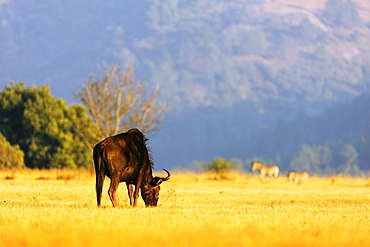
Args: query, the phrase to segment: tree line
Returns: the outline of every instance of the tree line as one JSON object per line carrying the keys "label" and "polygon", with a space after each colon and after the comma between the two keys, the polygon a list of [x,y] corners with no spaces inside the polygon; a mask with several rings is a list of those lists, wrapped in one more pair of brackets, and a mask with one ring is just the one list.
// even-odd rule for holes
{"label": "tree line", "polygon": [[140,127],[145,132],[155,131],[158,125],[162,120],[168,107],[157,101],[159,89],[152,89],[146,86],[144,82],[137,81],[133,76],[131,67],[127,67],[125,71],[118,65],[111,66],[104,64],[98,73],[92,75],[85,83],[81,90],[76,96],[82,103],[68,106],[65,100],[57,98],[51,95],[49,86],[28,87],[22,82],[10,82],[0,94],[0,155],[0,168],[19,168],[24,167],[44,169],[53,168],[85,168],[92,167],[92,148],[99,141],[107,137],[127,130],[133,127]]}
{"label": "tree line", "polygon": [[188,164],[186,168],[193,171],[203,171],[213,173],[215,179],[227,179],[231,171],[249,172],[250,170],[252,161],[258,161],[268,165],[277,165],[283,173],[287,173],[288,171],[303,172],[308,172],[309,174],[322,175],[327,175],[344,174],[354,176],[366,175],[369,170],[361,170],[359,166],[359,154],[354,145],[348,143],[340,144],[340,150],[332,150],[330,145],[317,145],[311,146],[306,144],[302,145],[300,151],[294,156],[290,160],[286,165],[279,153],[274,158],[258,157],[249,158],[244,161],[238,158],[227,159],[222,157],[216,157],[212,160],[208,161],[199,161],[195,160]]}
{"label": "tree line", "polygon": [[[116,108],[121,104],[119,98],[128,98],[123,93],[135,92],[135,98],[139,92],[133,89],[127,90],[119,90],[119,85],[127,85],[127,77],[117,76],[124,80],[115,85],[107,83],[120,81],[112,78],[117,75],[118,68],[103,66],[99,76],[93,75],[85,83],[78,95],[84,103],[68,106],[64,100],[53,97],[48,86],[28,87],[22,82],[17,83],[11,82],[0,94],[0,168],[75,168],[92,167],[91,149],[96,143],[107,136],[115,134],[139,125],[147,132],[156,131],[168,108],[164,105],[155,103],[159,89],[146,90],[140,81],[132,84],[141,84],[140,89],[148,98],[136,101],[135,107],[127,110],[132,115],[122,114]],[[259,132],[255,132],[255,126],[263,126],[262,123],[269,119],[265,117],[258,119],[253,111],[242,112],[245,119],[234,119],[235,115],[241,115],[238,109],[234,114],[227,108],[228,115],[217,111],[207,123],[207,129],[210,135],[222,134],[215,139],[221,146],[204,145],[213,149],[217,155],[227,157],[231,160],[216,159],[212,166],[207,166],[204,161],[193,161],[187,167],[193,170],[211,170],[215,167],[222,170],[222,166],[235,169],[249,171],[251,160],[257,160],[269,165],[277,165],[284,171],[291,170],[330,175],[338,173],[357,175],[370,170],[370,95],[366,93],[352,101],[340,104],[326,110],[325,114],[314,116],[301,115],[292,121],[261,127]],[[199,142],[205,142],[209,139],[201,126],[193,126],[197,131]],[[234,128],[244,124],[249,121],[249,131],[241,132]],[[189,127],[188,115],[184,115],[179,121]],[[95,94],[87,106],[88,99],[81,97]],[[131,67],[124,73],[120,72],[121,75],[131,75]],[[240,136],[240,140],[234,142],[230,139]],[[205,114],[195,116],[199,121]],[[225,118],[231,123],[226,126]],[[112,93],[110,100],[107,91]],[[92,117],[99,111],[98,117]],[[271,121],[275,118],[269,115]],[[175,129],[181,129],[180,125]]]}
{"label": "tree line", "polygon": [[312,116],[302,115],[297,117],[296,120],[281,124],[271,128],[263,130],[253,135],[254,145],[246,144],[249,151],[256,156],[262,155],[271,159],[279,155],[280,157],[281,166],[286,169],[296,169],[300,167],[306,171],[317,172],[329,174],[336,173],[348,173],[355,174],[361,171],[370,171],[370,107],[370,93],[364,93],[350,102],[344,102],[328,108],[325,112],[316,116]]}
{"label": "tree line", "polygon": [[[304,114],[298,114],[295,118],[276,122],[274,111],[267,111],[263,115],[252,111],[245,112],[239,111],[231,115],[228,108],[224,115],[220,111],[217,116],[227,116],[218,120],[220,126],[213,122],[209,122],[207,129],[216,129],[212,134],[213,142],[217,143],[217,153],[212,153],[213,157],[219,156],[233,160],[238,170],[249,171],[251,160],[256,160],[269,165],[278,165],[282,171],[305,171],[310,173],[330,175],[341,173],[354,175],[367,174],[370,170],[370,93],[364,93],[351,101],[340,103],[328,108],[321,114],[311,116]],[[200,170],[202,160],[194,160],[187,165],[190,169]],[[210,139],[211,137],[203,135],[201,139]],[[230,124],[226,123],[231,119],[233,120]],[[276,113],[282,114],[278,110]]]}

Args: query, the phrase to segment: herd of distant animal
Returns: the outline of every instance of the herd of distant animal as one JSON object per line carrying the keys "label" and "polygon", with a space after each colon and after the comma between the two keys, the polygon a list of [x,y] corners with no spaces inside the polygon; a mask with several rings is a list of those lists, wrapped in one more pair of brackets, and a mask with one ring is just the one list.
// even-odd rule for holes
{"label": "herd of distant animal", "polygon": [[[280,175],[280,171],[279,167],[275,165],[269,166],[267,166],[258,161],[254,161],[251,163],[251,167],[250,171],[252,172],[257,171],[260,173],[260,177],[263,178],[267,176],[271,176],[276,178]],[[292,181],[298,183],[308,182],[309,174],[306,172],[299,172],[289,171],[287,175],[288,181]]]}
{"label": "herd of distant animal", "polygon": [[[114,207],[118,206],[116,193],[119,183],[125,182],[127,187],[130,205],[136,207],[140,191],[142,198],[147,207],[152,207],[157,206],[160,188],[161,183],[170,179],[171,173],[165,169],[163,169],[168,175],[165,177],[152,176],[153,168],[153,161],[147,147],[147,139],[141,131],[137,129],[132,129],[124,133],[109,137],[94,146],[93,154],[96,176],[96,188],[97,204],[100,208],[101,204],[102,191],[105,175],[111,179],[108,194]],[[252,161],[250,172],[259,171],[261,179],[267,176],[278,177],[280,173],[279,167],[274,165],[272,166],[267,166],[257,161]],[[309,176],[307,172],[298,173],[291,171],[288,174],[288,180],[298,183],[306,182]]]}

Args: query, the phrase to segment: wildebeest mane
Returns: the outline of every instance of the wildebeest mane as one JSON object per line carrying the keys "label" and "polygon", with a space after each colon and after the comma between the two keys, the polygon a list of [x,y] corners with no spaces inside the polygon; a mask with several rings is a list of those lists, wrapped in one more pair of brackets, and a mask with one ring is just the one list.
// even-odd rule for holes
{"label": "wildebeest mane", "polygon": [[154,166],[154,163],[151,150],[148,144],[149,140],[143,133],[143,138],[144,144],[147,150],[149,161],[150,166],[153,170]]}
{"label": "wildebeest mane", "polygon": [[140,141],[145,148],[148,154],[149,164],[152,170],[154,167],[154,163],[151,152],[150,148],[148,144],[149,139],[140,131],[136,128],[128,131],[128,133],[135,133],[136,136],[138,136]]}

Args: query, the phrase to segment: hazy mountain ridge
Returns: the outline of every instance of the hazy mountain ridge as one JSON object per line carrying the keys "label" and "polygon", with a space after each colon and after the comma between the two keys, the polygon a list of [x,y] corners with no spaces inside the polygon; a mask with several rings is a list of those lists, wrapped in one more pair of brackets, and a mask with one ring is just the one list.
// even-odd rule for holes
{"label": "hazy mountain ridge", "polygon": [[[211,105],[224,106],[247,100],[260,103],[272,99],[294,102],[303,100],[312,101],[335,100],[359,95],[369,83],[365,77],[369,73],[370,33],[366,16],[369,5],[363,1],[349,1],[331,0],[332,6],[327,6],[321,1],[313,1],[309,3],[284,0],[276,1],[218,1],[153,1],[134,3],[127,1],[114,1],[107,3],[92,0],[88,3],[52,1],[45,3],[34,1],[21,2],[13,1],[3,2],[0,12],[2,16],[0,31],[3,40],[1,60],[4,65],[0,70],[4,84],[11,80],[20,80],[34,84],[50,84],[53,92],[71,100],[72,91],[77,90],[88,76],[102,61],[134,65],[138,77],[161,86],[163,98],[175,107]],[[353,8],[346,15],[340,14],[344,7]],[[348,19],[348,27],[343,23]]]}
{"label": "hazy mountain ridge", "polygon": [[[151,138],[155,158],[166,166],[185,165],[194,159],[199,160],[211,159],[215,156],[235,157],[244,159],[255,154],[270,156],[279,151],[280,131],[276,124],[298,121],[301,115],[318,116],[328,107],[344,101],[350,101],[369,89],[370,77],[370,4],[365,0],[348,1],[336,0],[323,1],[319,0],[305,1],[282,0],[272,1],[216,1],[211,0],[195,1],[166,0],[128,1],[62,1],[58,0],[44,1],[32,0],[28,1],[0,0],[0,62],[0,88],[12,80],[23,81],[28,85],[50,85],[53,94],[74,103],[73,92],[78,91],[91,72],[96,71],[102,62],[134,65],[137,79],[147,81],[149,86],[161,85],[162,99],[172,108],[161,126],[162,130]],[[267,143],[275,141],[276,145],[266,150],[253,147],[253,138],[263,138],[262,147]],[[297,149],[306,142],[304,137],[287,148],[288,156],[295,155],[290,147],[295,144]],[[339,139],[342,133],[334,133]]]}
{"label": "hazy mountain ridge", "polygon": [[[162,74],[182,85],[186,85],[197,90],[187,90],[187,86],[174,89],[194,104],[213,105],[231,105],[238,101],[263,101],[267,99],[279,99],[294,102],[301,100],[309,101],[338,100],[344,97],[352,97],[361,93],[368,83],[364,78],[369,62],[369,46],[365,42],[370,37],[368,28],[359,17],[356,7],[352,2],[331,1],[333,5],[325,9],[319,8],[312,11],[299,6],[283,5],[296,11],[271,11],[267,3],[235,3],[221,2],[213,8],[206,6],[185,5],[179,12],[172,11],[171,25],[152,13],[152,28],[163,34],[174,36],[172,40],[166,40],[166,54],[161,61],[172,73],[163,70],[153,71],[159,81],[166,81],[157,74]],[[180,32],[198,34],[197,38],[190,38],[173,35]],[[196,19],[180,13],[198,13],[202,13]],[[336,12],[348,7],[348,16]],[[192,11],[202,7],[205,11]],[[332,10],[338,3],[342,6]],[[177,47],[170,49],[173,43]],[[201,41],[196,44],[197,39]]]}

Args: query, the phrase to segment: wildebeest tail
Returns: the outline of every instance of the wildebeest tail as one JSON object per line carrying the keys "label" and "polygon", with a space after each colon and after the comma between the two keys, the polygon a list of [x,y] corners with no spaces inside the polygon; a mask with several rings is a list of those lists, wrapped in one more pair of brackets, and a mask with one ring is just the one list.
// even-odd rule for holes
{"label": "wildebeest tail", "polygon": [[94,148],[93,153],[94,163],[96,175],[96,187],[97,203],[99,207],[101,203],[101,201],[102,191],[104,179],[104,171],[105,169],[103,159],[104,151],[98,143]]}

